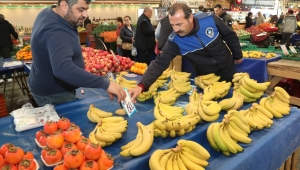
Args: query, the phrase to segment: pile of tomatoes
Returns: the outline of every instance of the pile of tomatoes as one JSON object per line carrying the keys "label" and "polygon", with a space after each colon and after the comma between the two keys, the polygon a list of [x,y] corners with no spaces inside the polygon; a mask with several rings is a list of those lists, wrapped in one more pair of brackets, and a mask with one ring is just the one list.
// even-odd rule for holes
{"label": "pile of tomatoes", "polygon": [[24,151],[22,148],[18,147],[13,144],[9,143],[5,143],[7,144],[2,145],[0,149],[0,169],[9,170],[34,170],[38,169],[38,166],[36,162],[32,153],[32,152],[29,151],[25,152]]}
{"label": "pile of tomatoes", "polygon": [[106,154],[102,149],[100,145],[91,143],[88,138],[81,135],[80,128],[75,124],[70,122],[70,120],[66,118],[62,118],[57,122],[46,122],[42,130],[38,131],[36,134],[36,139],[43,148],[41,152],[43,162],[48,166],[58,165],[53,169],[58,170],[65,170],[73,168],[81,170],[104,170],[108,169],[113,166],[114,162],[110,155]]}

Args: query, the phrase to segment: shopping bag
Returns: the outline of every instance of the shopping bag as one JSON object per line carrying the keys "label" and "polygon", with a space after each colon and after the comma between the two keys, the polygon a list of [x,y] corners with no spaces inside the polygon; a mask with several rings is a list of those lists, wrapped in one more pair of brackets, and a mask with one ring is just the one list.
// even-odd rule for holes
{"label": "shopping bag", "polygon": [[132,45],[133,47],[132,43],[123,42],[121,45],[121,48],[125,50],[132,50]]}

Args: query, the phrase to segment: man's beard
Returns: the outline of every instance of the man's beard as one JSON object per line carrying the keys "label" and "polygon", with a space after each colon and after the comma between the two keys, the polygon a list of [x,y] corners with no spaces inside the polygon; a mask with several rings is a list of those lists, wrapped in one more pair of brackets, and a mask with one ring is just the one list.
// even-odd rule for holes
{"label": "man's beard", "polygon": [[68,11],[66,15],[63,17],[75,28],[76,28],[83,25],[83,22],[79,22],[80,19],[84,20],[85,18],[86,17],[82,17],[75,21],[75,19],[73,20],[74,17],[72,16],[74,16],[72,11],[69,9],[68,10]]}

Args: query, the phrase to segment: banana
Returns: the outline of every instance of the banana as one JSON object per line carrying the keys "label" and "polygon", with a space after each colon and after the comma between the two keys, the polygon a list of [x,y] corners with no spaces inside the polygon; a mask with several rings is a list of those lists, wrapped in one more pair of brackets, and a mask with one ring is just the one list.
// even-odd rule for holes
{"label": "banana", "polygon": [[220,136],[220,128],[222,123],[216,123],[213,127],[212,132],[213,130],[213,138],[216,144],[220,150],[224,152],[228,151],[228,149],[222,140]]}
{"label": "banana", "polygon": [[205,113],[206,114],[210,116],[213,116],[220,113],[221,109],[221,106],[216,102],[213,103],[208,106],[205,105],[201,102],[200,101],[201,105],[202,108]]}
{"label": "banana", "polygon": [[199,95],[197,92],[197,90],[198,89],[194,88],[190,96],[189,95],[189,100],[190,104],[191,102],[195,102],[198,101],[200,96]]}
{"label": "banana", "polygon": [[239,118],[233,116],[233,117],[228,118],[231,119],[229,120],[235,123],[240,129],[249,134],[251,132],[250,128],[248,124],[247,125],[242,122]]}
{"label": "banana", "polygon": [[243,106],[244,99],[242,95],[237,94],[233,94],[233,97],[231,97],[235,99],[235,104],[230,108],[226,110],[237,110],[241,107]]}
{"label": "banana", "polygon": [[229,98],[227,99],[223,99],[223,100],[219,102],[220,107],[221,105],[221,110],[227,110],[231,108],[235,105],[236,101],[236,99],[234,98]]}
{"label": "banana", "polygon": [[154,126],[159,129],[162,130],[166,130],[166,126],[163,122],[167,121],[166,120],[166,118],[160,118],[162,119],[157,119],[153,121]]}
{"label": "banana", "polygon": [[123,109],[117,109],[115,112],[115,114],[120,115],[126,115],[126,111]]}
{"label": "banana", "polygon": [[95,112],[90,111],[90,115],[93,120],[97,123],[101,122],[102,121],[102,117],[101,119]]}
{"label": "banana", "polygon": [[238,118],[246,125],[248,125],[248,121],[244,115],[235,110],[231,110],[233,111],[228,111],[227,115],[228,114],[230,117],[234,117],[233,116]]}
{"label": "banana", "polygon": [[172,154],[171,155],[168,159],[166,163],[165,169],[168,170],[174,170],[173,167],[173,159],[175,155],[174,153]]}
{"label": "banana", "polygon": [[212,73],[208,74],[199,76],[202,80],[207,80],[212,78],[216,76],[214,73]]}
{"label": "banana", "polygon": [[206,92],[208,93],[204,93],[202,96],[202,99],[206,101],[210,101],[214,99],[215,97],[216,99],[216,93],[212,92]]}
{"label": "banana", "polygon": [[252,139],[237,131],[233,128],[232,127],[231,125],[227,126],[226,126],[230,135],[233,139],[243,143],[251,143],[252,141]]}
{"label": "banana", "polygon": [[215,141],[213,137],[213,126],[217,123],[211,123],[208,127],[206,134],[208,141],[210,145],[214,150],[219,152],[220,150]]}
{"label": "banana", "polygon": [[220,138],[226,147],[228,152],[236,154],[237,152],[238,151],[234,148],[236,147],[233,147],[229,141],[225,136],[224,131],[224,125],[223,122],[220,126],[219,132],[220,136]]}
{"label": "banana", "polygon": [[156,164],[159,164],[162,169],[160,170],[166,170],[166,166],[169,159],[174,153],[171,151],[169,152],[165,153],[167,154],[162,155],[161,160],[160,158],[159,162],[156,162]]}
{"label": "banana", "polygon": [[219,118],[220,114],[216,114],[211,116],[206,114],[203,109],[200,103],[197,103],[198,113],[201,118],[202,119],[208,122],[211,122],[217,120]]}
{"label": "banana", "polygon": [[282,105],[281,104],[281,103],[275,101],[278,99],[272,98],[270,99],[269,100],[270,104],[273,109],[277,111],[281,114],[284,115],[288,115],[290,111],[290,108],[286,106]]}
{"label": "banana", "polygon": [[278,118],[282,118],[284,116],[276,110],[273,109],[271,105],[270,100],[271,100],[273,99],[269,98],[265,101],[265,107],[269,112],[273,114],[274,117]]}
{"label": "banana", "polygon": [[[127,157],[131,156],[130,151],[130,150],[134,149],[138,147],[142,144],[143,140],[143,136],[142,132],[143,134],[141,127],[138,126],[138,130],[136,138],[132,141],[134,141],[132,145],[129,147],[121,151],[120,154],[122,156]],[[152,136],[153,138],[153,133]]]}
{"label": "banana", "polygon": [[186,157],[181,153],[180,152],[179,156],[182,161],[187,169],[194,170],[203,170],[205,169],[201,166],[193,162]]}
{"label": "banana", "polygon": [[241,81],[241,85],[247,90],[250,92],[254,93],[257,92],[261,91],[250,86],[246,83],[244,79],[239,80]]}
{"label": "banana", "polygon": [[268,125],[266,127],[270,124],[271,126],[274,122],[273,121],[262,113],[260,111],[256,110],[256,116],[260,118],[262,120],[268,123]]}
{"label": "banana", "polygon": [[96,131],[95,132],[95,137],[98,141],[109,142],[113,142],[117,139],[113,136],[101,133],[100,127],[102,126],[98,126]]}
{"label": "banana", "polygon": [[242,76],[248,75],[248,73],[244,72],[237,72],[239,73],[235,73],[233,76],[233,77]]}
{"label": "banana", "polygon": [[114,116],[116,117],[107,117],[102,119],[102,122],[105,123],[117,123],[124,120],[124,118],[122,117],[118,117]]}
{"label": "banana", "polygon": [[91,113],[95,113],[97,116],[101,118],[110,117],[113,115],[111,112],[106,112],[101,110],[97,108],[92,104],[91,104],[89,109],[91,109]]}
{"label": "banana", "polygon": [[102,126],[103,130],[116,133],[122,133],[126,131],[127,129],[127,124],[126,126],[114,127],[112,127]]}
{"label": "banana", "polygon": [[135,142],[135,140],[133,140],[127,143],[127,144],[122,146],[121,149],[121,150],[125,150],[131,147]]}
{"label": "banana", "polygon": [[270,84],[270,82],[258,83],[252,79],[251,80],[249,76],[245,76],[244,79],[245,83],[251,87],[252,87],[261,91],[265,91],[268,87]]}
{"label": "banana", "polygon": [[206,167],[210,164],[205,160],[200,159],[189,153],[183,150],[181,150],[181,151],[180,155],[181,154],[194,163],[203,167]]}
{"label": "banana", "polygon": [[99,142],[95,137],[94,132],[91,132],[89,135],[89,139],[91,142],[91,143],[95,144],[99,144]]}
{"label": "banana", "polygon": [[192,86],[188,85],[187,86],[183,86],[173,85],[174,89],[178,92],[183,95],[184,94],[188,92],[192,89]]}
{"label": "banana", "polygon": [[248,136],[248,133],[243,130],[236,124],[232,121],[229,121],[228,125],[226,126],[231,126],[232,128],[246,136]]}
{"label": "banana", "polygon": [[90,110],[88,110],[87,115],[88,119],[92,122],[94,123],[98,123],[91,117],[91,113]]}
{"label": "banana", "polygon": [[278,101],[281,105],[287,106],[291,105],[288,103],[290,103],[289,99],[284,98],[283,95],[279,94],[281,93],[275,92],[275,95],[273,96],[272,97]]}
{"label": "banana", "polygon": [[260,106],[264,108],[265,108],[265,104],[267,100],[267,97],[264,97],[263,99],[262,97],[259,103]]}
{"label": "banana", "polygon": [[173,157],[172,165],[173,163],[172,167],[173,165],[173,170],[180,170],[180,168],[178,162],[178,153],[175,153]]}
{"label": "banana", "polygon": [[260,118],[257,113],[258,112],[253,111],[252,113],[252,117],[255,122],[263,126],[261,129],[265,128],[263,127],[268,127],[269,123],[261,119]]}
{"label": "banana", "polygon": [[273,118],[273,116],[269,111],[264,108],[266,107],[256,104],[258,103],[253,103],[252,106],[254,106],[257,110],[258,111],[262,113],[267,117],[271,119]]}
{"label": "banana", "polygon": [[108,127],[118,127],[122,126],[123,127],[127,127],[128,122],[126,121],[128,120],[124,120],[116,123],[105,123],[101,122],[101,126],[102,126],[105,127],[103,126]]}
{"label": "banana", "polygon": [[210,158],[210,154],[209,153],[204,147],[197,143],[193,141],[180,139],[180,140],[177,141],[177,144],[183,146],[181,147],[186,147],[192,149],[190,150],[196,151],[196,153],[200,155],[203,159],[204,157],[204,160],[208,160]]}
{"label": "banana", "polygon": [[253,94],[254,93],[249,92],[248,90],[243,87],[245,86],[239,86],[239,90],[243,95],[244,96],[245,96],[249,98],[255,98]]}
{"label": "banana", "polygon": [[238,152],[242,152],[243,150],[243,148],[232,139],[229,133],[227,128],[225,127],[228,125],[224,125],[223,128],[223,132],[226,139],[229,144],[230,145],[235,148],[236,151]]}
{"label": "banana", "polygon": [[277,86],[273,89],[277,92],[278,92],[284,96],[284,98],[289,99],[290,99],[290,95],[281,87],[279,86]]}
{"label": "banana", "polygon": [[101,131],[99,132],[105,135],[113,136],[115,139],[116,140],[121,138],[122,137],[122,133],[111,132],[103,130],[101,126],[97,129]]}

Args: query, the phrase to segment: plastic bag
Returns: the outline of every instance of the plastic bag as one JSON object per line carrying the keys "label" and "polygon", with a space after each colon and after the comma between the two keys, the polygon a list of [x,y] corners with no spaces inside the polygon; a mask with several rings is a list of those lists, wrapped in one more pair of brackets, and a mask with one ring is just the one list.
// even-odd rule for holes
{"label": "plastic bag", "polygon": [[132,56],[136,56],[137,55],[137,51],[136,47],[132,46],[131,54]]}

